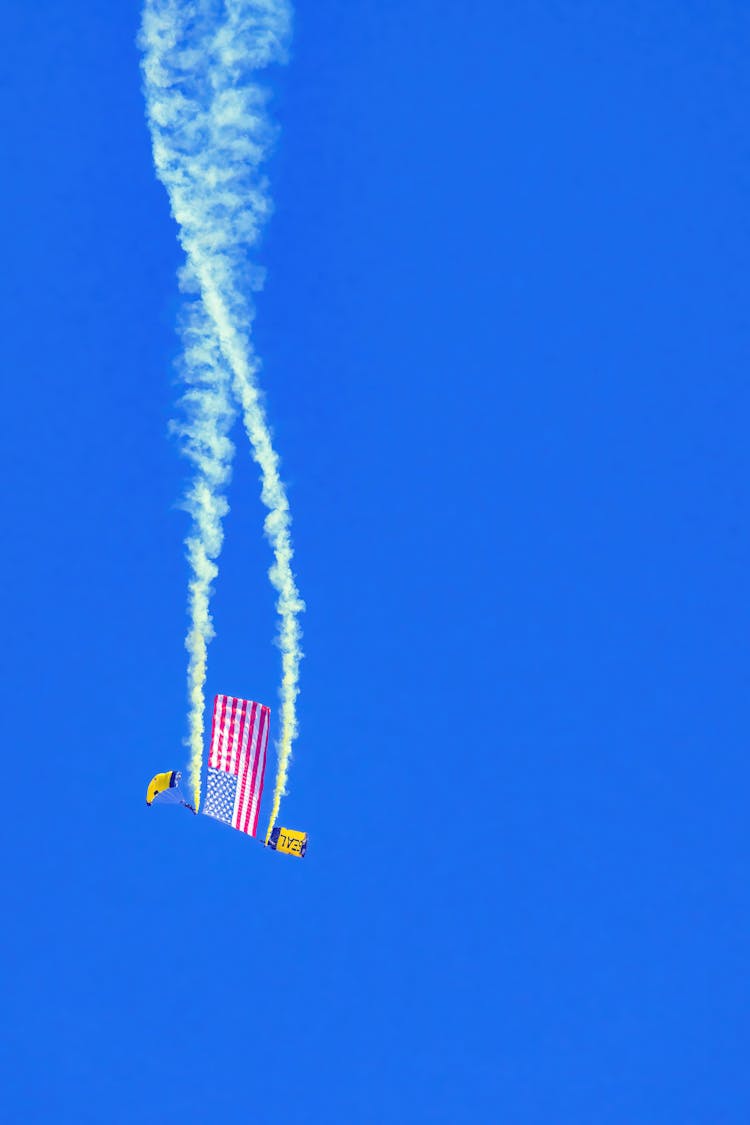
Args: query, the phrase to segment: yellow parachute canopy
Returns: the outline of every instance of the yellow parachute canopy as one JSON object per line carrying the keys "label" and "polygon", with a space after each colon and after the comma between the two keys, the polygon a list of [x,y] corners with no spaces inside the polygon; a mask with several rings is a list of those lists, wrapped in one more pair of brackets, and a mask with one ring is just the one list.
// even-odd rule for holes
{"label": "yellow parachute canopy", "polygon": [[288,829],[281,827],[275,827],[270,834],[268,841],[268,846],[275,850],[300,857],[304,857],[307,846],[307,833]]}
{"label": "yellow parachute canopy", "polygon": [[178,787],[181,775],[178,771],[166,771],[155,775],[150,782],[147,789],[146,803],[150,806],[156,797],[162,793],[170,789],[174,789]]}

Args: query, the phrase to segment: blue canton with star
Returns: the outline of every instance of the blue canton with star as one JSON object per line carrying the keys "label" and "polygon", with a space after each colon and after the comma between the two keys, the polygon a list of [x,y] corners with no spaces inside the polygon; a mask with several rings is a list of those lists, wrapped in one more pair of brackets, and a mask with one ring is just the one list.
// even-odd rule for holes
{"label": "blue canton with star", "polygon": [[209,768],[207,780],[207,792],[203,810],[203,813],[231,826],[238,778],[223,771]]}

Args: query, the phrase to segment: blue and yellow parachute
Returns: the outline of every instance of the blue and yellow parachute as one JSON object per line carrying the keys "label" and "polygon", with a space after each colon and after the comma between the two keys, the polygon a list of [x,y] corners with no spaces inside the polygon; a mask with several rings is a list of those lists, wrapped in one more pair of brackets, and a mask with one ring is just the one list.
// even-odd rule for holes
{"label": "blue and yellow parachute", "polygon": [[307,833],[276,826],[272,829],[267,842],[267,846],[277,851],[297,856],[301,858],[305,856],[307,845]]}
{"label": "blue and yellow parachute", "polygon": [[181,773],[177,771],[166,771],[156,774],[151,780],[147,788],[146,803],[149,807],[155,802],[181,805],[195,812],[194,807],[184,800],[180,787]]}

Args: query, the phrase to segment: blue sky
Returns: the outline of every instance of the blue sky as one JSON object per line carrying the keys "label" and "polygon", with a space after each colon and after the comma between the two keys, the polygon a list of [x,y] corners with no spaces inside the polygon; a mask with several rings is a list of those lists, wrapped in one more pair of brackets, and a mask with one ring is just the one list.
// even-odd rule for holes
{"label": "blue sky", "polygon": [[[304,863],[276,856],[211,821],[143,805],[149,776],[185,762],[185,515],[176,508],[188,471],[166,429],[174,412],[178,247],[164,192],[153,173],[135,46],[139,5],[121,0],[5,2],[2,128],[4,467],[2,730],[6,761],[2,1083],[8,1120],[28,1122],[512,1122],[516,1125],[739,1125],[749,1119],[747,956],[748,389],[750,240],[750,15],[736,2],[514,0],[504,3],[298,2],[291,64],[277,76],[275,111],[282,128],[271,171],[276,210],[259,258],[269,273],[255,325],[269,410],[293,505],[298,580],[306,602],[299,741],[281,821],[311,832]],[[208,688],[276,703],[278,660],[257,477],[240,440],[216,608]]]}

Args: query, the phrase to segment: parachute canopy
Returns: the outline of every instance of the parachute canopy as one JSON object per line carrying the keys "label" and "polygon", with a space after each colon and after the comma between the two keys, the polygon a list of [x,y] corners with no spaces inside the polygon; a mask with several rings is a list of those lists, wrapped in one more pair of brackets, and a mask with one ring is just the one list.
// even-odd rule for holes
{"label": "parachute canopy", "polygon": [[268,840],[268,846],[277,851],[301,857],[305,856],[307,845],[307,833],[287,829],[279,826],[273,828]]}
{"label": "parachute canopy", "polygon": [[172,789],[178,789],[181,776],[180,771],[166,771],[155,775],[150,782],[147,789],[146,803],[150,806],[156,798]]}
{"label": "parachute canopy", "polygon": [[213,723],[208,765],[206,797],[202,812],[251,836],[256,835],[263,788],[270,720],[270,708],[252,701],[217,694],[214,702]]}

